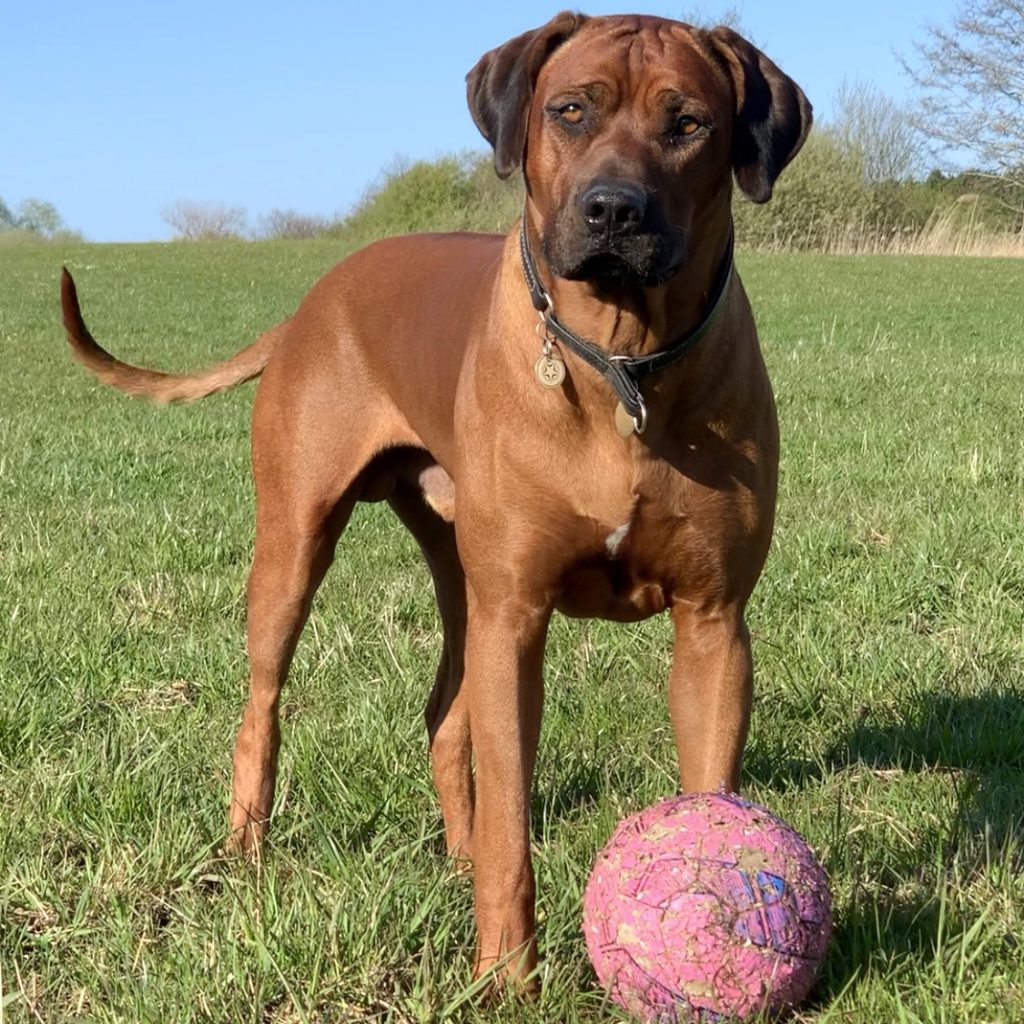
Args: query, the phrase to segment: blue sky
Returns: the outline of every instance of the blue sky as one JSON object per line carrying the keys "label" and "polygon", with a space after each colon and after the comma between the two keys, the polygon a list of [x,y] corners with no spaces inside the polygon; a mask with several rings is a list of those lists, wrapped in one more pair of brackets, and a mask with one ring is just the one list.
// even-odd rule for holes
{"label": "blue sky", "polygon": [[[484,51],[546,20],[566,3],[520,0],[515,4],[424,2],[226,2],[183,0],[170,4],[112,2],[16,2],[6,6],[0,73],[0,107],[3,111],[3,148],[0,152],[0,196],[11,206],[30,195],[53,202],[69,225],[96,241],[164,240],[171,233],[160,217],[161,207],[177,199],[216,201],[247,208],[251,222],[274,207],[329,215],[346,210],[395,157],[430,158],[449,151],[483,146],[465,107],[464,75]],[[899,98],[910,88],[894,54],[909,53],[927,23],[950,23],[957,0],[867,0],[839,4],[827,0],[609,3],[580,3],[587,13],[612,13],[624,9],[672,17],[699,15],[710,22],[731,5],[754,40],[807,91],[819,114],[828,117],[834,93],[844,79],[864,80]]]}

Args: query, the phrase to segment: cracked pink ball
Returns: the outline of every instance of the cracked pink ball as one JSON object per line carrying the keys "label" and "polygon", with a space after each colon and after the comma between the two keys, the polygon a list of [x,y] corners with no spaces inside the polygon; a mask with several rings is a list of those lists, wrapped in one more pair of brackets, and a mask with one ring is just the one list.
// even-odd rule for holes
{"label": "cracked pink ball", "polygon": [[744,1019],[762,1011],[780,1017],[804,1000],[814,985],[832,930],[831,897],[826,876],[809,845],[795,830],[763,808],[734,795],[706,793],[668,799],[622,821],[596,860],[585,891],[583,928],[589,954],[599,980],[616,1003],[644,1020],[662,1022],[714,1021],[720,1016]]}

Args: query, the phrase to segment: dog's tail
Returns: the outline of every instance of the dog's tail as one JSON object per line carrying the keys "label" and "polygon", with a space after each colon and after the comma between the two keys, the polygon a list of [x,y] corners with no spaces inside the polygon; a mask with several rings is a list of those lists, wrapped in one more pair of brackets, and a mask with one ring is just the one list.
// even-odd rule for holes
{"label": "dog's tail", "polygon": [[130,395],[148,398],[158,403],[192,401],[223,390],[258,376],[263,370],[271,353],[285,333],[289,320],[277,324],[233,356],[204,370],[186,374],[168,373],[137,367],[118,360],[101,347],[91,335],[82,316],[74,280],[65,267],[62,272],[61,291],[63,322],[74,357],[104,383]]}

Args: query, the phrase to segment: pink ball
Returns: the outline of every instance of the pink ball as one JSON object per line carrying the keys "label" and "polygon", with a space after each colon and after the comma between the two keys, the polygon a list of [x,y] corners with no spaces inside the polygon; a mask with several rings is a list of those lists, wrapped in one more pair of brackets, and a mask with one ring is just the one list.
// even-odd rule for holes
{"label": "pink ball", "polygon": [[763,1010],[778,1016],[800,1003],[810,992],[824,956],[832,928],[831,898],[826,875],[808,845],[796,831],[765,809],[733,795],[701,793],[666,800],[622,821],[596,860],[585,891],[583,927],[588,951],[600,982],[619,1005],[645,1020],[664,1022],[715,1020],[719,1014],[745,1019]]}

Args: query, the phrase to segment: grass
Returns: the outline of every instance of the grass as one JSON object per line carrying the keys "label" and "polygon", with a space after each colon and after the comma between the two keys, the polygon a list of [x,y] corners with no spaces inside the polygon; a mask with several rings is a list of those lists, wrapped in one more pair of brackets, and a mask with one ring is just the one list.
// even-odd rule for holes
{"label": "grass", "polygon": [[[375,1020],[597,1021],[612,1015],[595,988],[579,930],[580,896],[591,859],[619,817],[673,791],[673,754],[665,703],[670,624],[662,618],[632,627],[555,620],[548,658],[549,697],[535,789],[534,820],[545,986],[539,1003],[475,1007],[470,989],[471,887],[444,859],[420,716],[440,640],[427,577],[411,541],[376,505],[357,512],[303,638],[286,695],[285,738],[275,832],[263,861],[253,867],[221,860],[231,741],[244,698],[243,593],[252,536],[245,389],[191,408],[154,409],[99,389],[67,358],[58,322],[57,277],[62,259],[76,271],[86,314],[98,337],[120,355],[160,367],[193,367],[229,353],[286,312],[342,251],[337,241],[209,246],[26,246],[0,252],[0,1022],[248,1020],[257,1024]],[[1024,375],[1021,264],[1007,260],[746,255],[740,258],[778,395],[784,440],[777,542],[751,608],[758,692],[746,767],[746,790],[800,828],[819,852],[833,880],[838,925],[822,978],[801,1022],[1014,1024],[1024,1019]]]}

